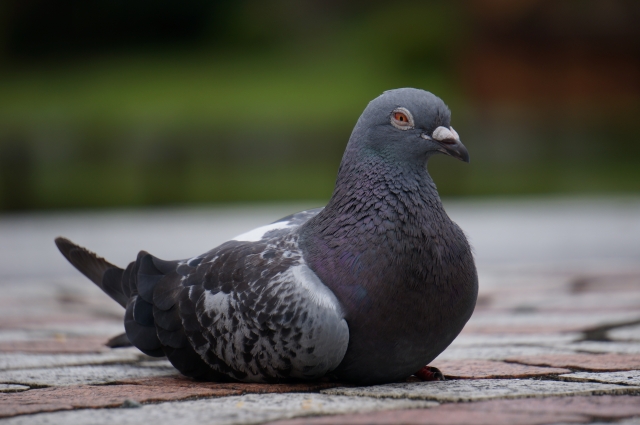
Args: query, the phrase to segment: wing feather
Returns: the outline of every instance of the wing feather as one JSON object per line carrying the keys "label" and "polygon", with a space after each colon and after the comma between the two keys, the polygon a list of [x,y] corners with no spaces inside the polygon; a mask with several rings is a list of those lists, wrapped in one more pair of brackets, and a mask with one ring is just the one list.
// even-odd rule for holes
{"label": "wing feather", "polygon": [[306,265],[297,243],[297,231],[300,225],[316,214],[320,210],[296,214],[263,231],[251,232],[255,235],[262,235],[258,240],[244,241],[232,240],[200,256],[181,261],[163,261],[143,251],[121,274],[123,292],[130,296],[125,317],[125,326],[129,340],[148,355],[166,355],[173,365],[185,375],[203,379],[225,380],[229,378],[244,381],[269,381],[293,378],[317,378],[337,367],[345,354],[348,343],[348,328],[338,301]]}

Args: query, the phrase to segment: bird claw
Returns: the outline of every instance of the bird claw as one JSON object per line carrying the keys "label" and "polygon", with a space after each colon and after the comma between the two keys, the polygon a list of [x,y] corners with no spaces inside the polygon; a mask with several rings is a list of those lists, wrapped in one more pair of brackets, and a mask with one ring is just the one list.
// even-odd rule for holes
{"label": "bird claw", "polygon": [[434,367],[429,366],[425,366],[413,375],[423,381],[445,381],[445,377],[440,370]]}

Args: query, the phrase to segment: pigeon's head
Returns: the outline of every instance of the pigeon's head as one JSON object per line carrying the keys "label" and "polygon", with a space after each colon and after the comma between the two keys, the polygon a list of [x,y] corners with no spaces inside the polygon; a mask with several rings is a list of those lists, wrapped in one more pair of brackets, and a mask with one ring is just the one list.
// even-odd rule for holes
{"label": "pigeon's head", "polygon": [[402,88],[384,92],[383,94],[370,102],[358,121],[351,142],[357,150],[375,154],[394,162],[418,162],[424,164],[429,157],[436,153],[443,153],[469,163],[469,154],[456,132],[450,125],[450,111],[441,99],[429,92],[412,88]]}

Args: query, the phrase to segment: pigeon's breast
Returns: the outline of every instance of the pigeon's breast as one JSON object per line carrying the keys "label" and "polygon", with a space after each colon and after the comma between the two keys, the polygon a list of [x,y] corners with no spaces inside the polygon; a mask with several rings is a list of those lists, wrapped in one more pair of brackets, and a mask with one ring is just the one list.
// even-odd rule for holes
{"label": "pigeon's breast", "polygon": [[383,220],[368,239],[361,236],[356,241],[338,240],[329,237],[310,239],[302,246],[309,246],[309,265],[330,287],[345,308],[350,331],[349,347],[343,361],[335,372],[342,379],[364,383],[387,382],[406,378],[431,361],[449,345],[462,329],[472,313],[477,295],[477,277],[471,251],[464,235],[455,225],[447,226],[425,225],[426,231],[404,232],[399,226],[389,227],[383,232],[378,229],[385,225]]}

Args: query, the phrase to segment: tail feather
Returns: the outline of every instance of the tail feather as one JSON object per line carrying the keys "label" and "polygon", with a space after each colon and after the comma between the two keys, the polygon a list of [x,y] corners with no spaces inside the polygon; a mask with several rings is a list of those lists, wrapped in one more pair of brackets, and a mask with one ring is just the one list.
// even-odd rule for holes
{"label": "tail feather", "polygon": [[115,336],[109,339],[105,344],[107,346],[111,348],[129,347],[133,346],[133,345],[128,338],[126,334],[127,333],[123,333]]}
{"label": "tail feather", "polygon": [[[179,261],[167,261],[161,260],[144,251],[139,252],[137,259],[129,264],[124,270],[108,262],[102,258],[64,238],[59,237],[55,241],[62,254],[69,262],[113,299],[125,308],[124,327],[127,334],[118,336],[109,341],[108,345],[112,347],[133,345],[145,354],[156,357],[167,356],[173,365],[185,375],[199,379],[222,381],[228,381],[229,377],[212,369],[208,365],[194,349],[184,329],[179,304],[179,297],[185,288],[182,282],[184,275],[177,272],[178,266],[189,267]],[[198,320],[193,313],[193,320]]]}
{"label": "tail feather", "polygon": [[122,276],[124,271],[120,268],[112,264],[88,250],[75,244],[66,238],[58,237],[55,242],[62,255],[77,269],[99,287],[108,295],[122,306],[126,308],[128,296],[124,294],[122,286]]}

